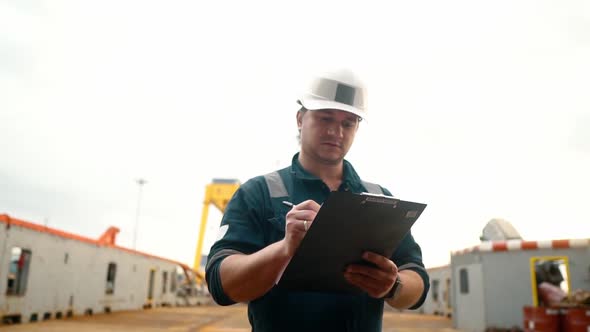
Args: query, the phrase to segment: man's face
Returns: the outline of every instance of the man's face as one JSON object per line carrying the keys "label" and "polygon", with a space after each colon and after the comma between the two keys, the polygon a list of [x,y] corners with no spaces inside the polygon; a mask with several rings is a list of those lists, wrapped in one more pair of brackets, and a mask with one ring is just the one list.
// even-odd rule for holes
{"label": "man's face", "polygon": [[323,163],[332,164],[337,164],[342,161],[352,145],[359,123],[359,119],[356,115],[343,111],[326,109],[328,110],[319,110],[302,112],[298,112],[297,117],[298,125],[301,131],[301,148],[305,155]]}

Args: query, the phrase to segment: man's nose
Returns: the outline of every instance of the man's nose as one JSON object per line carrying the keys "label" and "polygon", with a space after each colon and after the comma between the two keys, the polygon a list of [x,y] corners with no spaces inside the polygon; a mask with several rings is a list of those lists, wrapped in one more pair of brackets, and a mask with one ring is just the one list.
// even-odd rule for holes
{"label": "man's nose", "polygon": [[329,127],[328,128],[328,133],[329,135],[342,136],[342,131],[343,133],[342,127],[339,125],[334,125]]}

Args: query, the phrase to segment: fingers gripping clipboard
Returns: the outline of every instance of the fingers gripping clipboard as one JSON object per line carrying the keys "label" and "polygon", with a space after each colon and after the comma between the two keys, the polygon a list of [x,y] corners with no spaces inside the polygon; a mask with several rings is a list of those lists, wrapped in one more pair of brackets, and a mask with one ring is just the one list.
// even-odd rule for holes
{"label": "fingers gripping clipboard", "polygon": [[390,257],[426,207],[426,204],[404,201],[388,196],[368,194],[355,194],[348,192],[332,192],[320,209],[307,233],[280,279],[277,285],[283,289],[307,291],[315,291],[349,293],[361,293],[362,291],[346,281],[343,273],[347,265],[354,263],[367,263],[360,257],[364,251],[370,251]]}

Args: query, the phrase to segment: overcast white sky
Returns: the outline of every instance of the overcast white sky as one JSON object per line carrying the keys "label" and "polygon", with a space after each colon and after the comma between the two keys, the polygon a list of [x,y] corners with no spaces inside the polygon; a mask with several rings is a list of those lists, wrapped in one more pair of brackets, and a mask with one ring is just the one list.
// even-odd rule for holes
{"label": "overcast white sky", "polygon": [[[192,264],[197,240],[205,186],[214,178],[248,179],[286,165],[296,151],[296,99],[310,73],[326,68],[345,66],[361,75],[369,87],[370,122],[363,123],[348,158],[364,179],[384,185],[398,197],[429,204],[412,231],[422,247],[426,266],[447,264],[450,251],[477,244],[483,227],[490,218],[507,218],[527,240],[590,238],[590,1],[567,1],[300,1],[289,3],[270,1],[0,1],[0,213],[95,238],[111,225],[121,228],[117,243],[132,247],[138,189],[135,179],[145,177],[137,244],[138,249]],[[221,215],[211,209],[205,253],[212,243]]]}

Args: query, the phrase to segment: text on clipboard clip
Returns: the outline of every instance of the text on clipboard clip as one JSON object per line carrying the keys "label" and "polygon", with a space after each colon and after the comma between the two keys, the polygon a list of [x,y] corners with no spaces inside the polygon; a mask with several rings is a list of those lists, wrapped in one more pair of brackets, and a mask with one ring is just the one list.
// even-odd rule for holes
{"label": "text on clipboard clip", "polygon": [[388,204],[392,205],[393,208],[397,208],[397,205],[399,200],[391,196],[388,196],[376,194],[366,193],[364,192],[360,194],[365,197],[363,201],[361,201],[361,204],[365,204],[367,202],[371,202]]}

